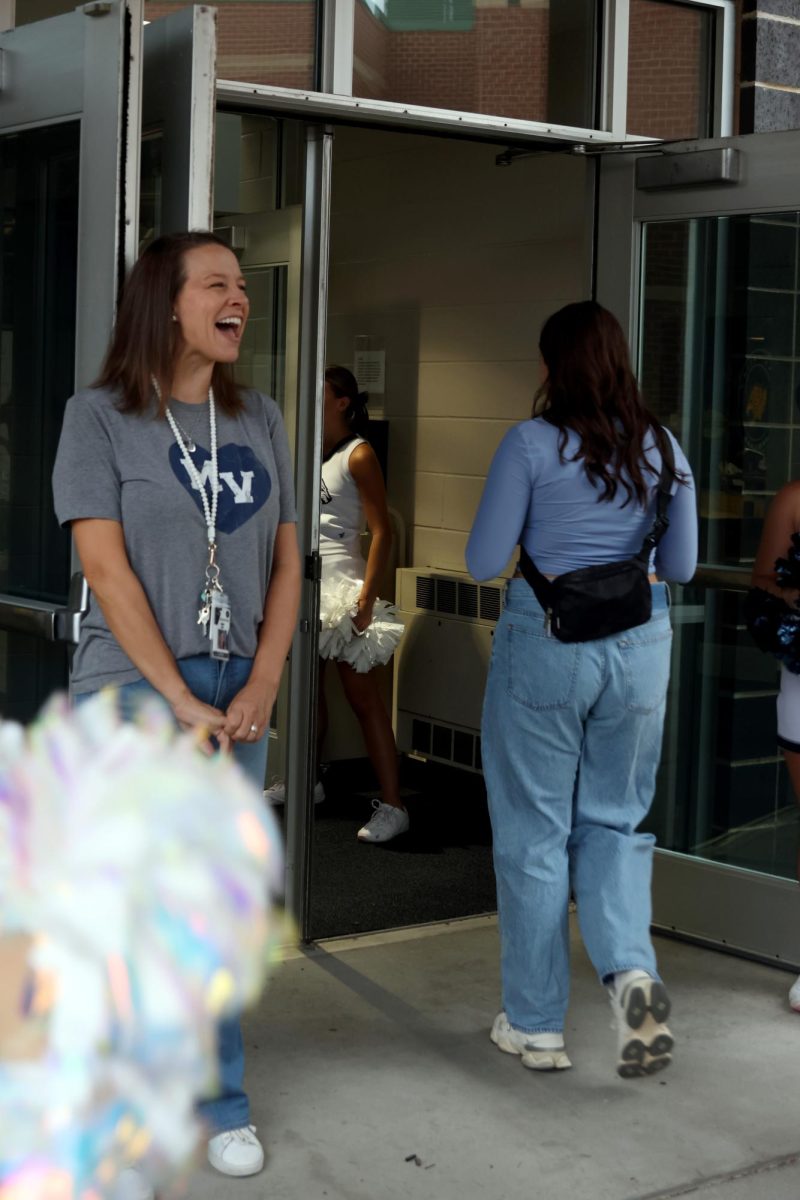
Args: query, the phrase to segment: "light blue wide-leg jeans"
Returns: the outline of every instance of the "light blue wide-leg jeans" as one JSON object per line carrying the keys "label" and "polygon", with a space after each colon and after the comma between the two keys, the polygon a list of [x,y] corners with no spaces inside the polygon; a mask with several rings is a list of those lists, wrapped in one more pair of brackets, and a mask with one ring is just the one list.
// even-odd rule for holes
{"label": "light blue wide-leg jeans", "polygon": [[[244,1071],[244,1049],[239,1019],[235,1017],[220,1022],[218,1036],[219,1094],[198,1104],[198,1111],[213,1134],[246,1126],[250,1122],[249,1100],[243,1087]],[[227,662],[219,662],[204,654],[177,661],[177,665],[190,691],[199,699],[224,711],[249,677],[253,659],[232,656]],[[235,743],[233,751],[235,759],[259,789],[263,788],[266,774],[269,737],[267,733],[255,743]],[[158,697],[156,690],[144,680],[120,686],[118,690],[120,712],[124,720],[132,720],[142,703],[152,697]],[[75,697],[76,704],[87,700],[92,693],[82,693]]]}
{"label": "light blue wide-leg jeans", "polygon": [[568,899],[573,886],[584,944],[600,979],[625,969],[644,969],[657,978],[656,960],[650,936],[653,835],[636,832],[651,806],[660,754],[670,663],[669,593],[665,584],[652,585],[653,613],[647,624],[595,642],[564,644],[546,633],[543,611],[526,581],[516,578],[508,583],[506,605],[496,628],[482,721],[482,754],[492,826],[500,928],[503,1007],[512,1026],[524,1032],[562,1032],[569,996]]}

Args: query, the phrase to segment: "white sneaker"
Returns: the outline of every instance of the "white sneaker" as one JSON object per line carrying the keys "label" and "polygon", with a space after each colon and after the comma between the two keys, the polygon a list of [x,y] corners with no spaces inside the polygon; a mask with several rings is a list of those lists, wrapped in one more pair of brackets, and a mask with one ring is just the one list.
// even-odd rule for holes
{"label": "white sneaker", "polygon": [[142,1173],[134,1168],[125,1168],[120,1173],[112,1187],[110,1194],[111,1200],[154,1200],[154,1191]]}
{"label": "white sneaker", "polygon": [[[286,796],[285,780],[275,779],[269,788],[265,789],[263,794],[266,802],[274,806],[280,806],[285,804]],[[313,794],[314,804],[320,804],[325,798],[325,794],[322,782],[318,781],[315,785]]]}
{"label": "white sneaker", "polygon": [[371,819],[357,832],[357,838],[363,842],[378,843],[386,842],[409,829],[409,816],[405,809],[383,803],[375,798],[371,803],[374,811]]}
{"label": "white sneaker", "polygon": [[264,1164],[264,1151],[256,1135],[255,1127],[251,1125],[218,1134],[210,1139],[208,1145],[208,1159],[211,1165],[222,1174],[239,1177],[254,1175],[261,1171]]}
{"label": "white sneaker", "polygon": [[565,1050],[563,1035],[556,1033],[526,1033],[516,1030],[509,1023],[504,1011],[495,1018],[490,1035],[491,1041],[503,1052],[521,1056],[523,1065],[533,1070],[546,1071],[570,1069],[572,1064]]}
{"label": "white sneaker", "polygon": [[669,1015],[671,1006],[665,986],[640,969],[618,973],[609,992],[618,1034],[618,1054],[617,1073],[623,1078],[633,1078],[655,1073],[670,1065],[674,1040],[665,1022]]}
{"label": "white sneaker", "polygon": [[795,1011],[800,1012],[800,975],[790,989],[789,994],[789,1003],[791,1008]]}

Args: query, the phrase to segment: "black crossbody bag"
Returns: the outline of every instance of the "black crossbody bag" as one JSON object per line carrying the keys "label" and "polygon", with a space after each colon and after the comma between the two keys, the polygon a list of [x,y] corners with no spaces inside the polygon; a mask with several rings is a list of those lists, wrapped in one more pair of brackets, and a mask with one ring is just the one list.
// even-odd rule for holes
{"label": "black crossbody bag", "polygon": [[670,487],[674,474],[674,457],[669,436],[665,434],[662,439],[662,467],[658,485],[655,520],[637,555],[629,559],[570,571],[549,581],[538,569],[524,547],[520,546],[519,568],[545,612],[547,631],[561,641],[568,643],[596,640],[646,623],[652,615],[652,593],[648,577],[651,554],[668,528],[667,510],[671,499]]}

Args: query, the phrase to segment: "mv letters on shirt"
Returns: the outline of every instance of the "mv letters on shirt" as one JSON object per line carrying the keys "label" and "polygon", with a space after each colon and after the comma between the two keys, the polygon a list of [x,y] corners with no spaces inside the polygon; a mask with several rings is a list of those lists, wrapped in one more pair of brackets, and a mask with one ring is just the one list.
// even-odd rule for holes
{"label": "mv letters on shirt", "polygon": [[[218,496],[217,529],[223,532],[232,533],[243,525],[264,506],[272,491],[272,481],[266,467],[258,460],[250,447],[230,443],[218,449]],[[177,444],[170,446],[169,457],[172,471],[192,498],[202,514],[202,502],[198,488],[190,477]],[[211,473],[211,455],[202,447],[198,447],[192,455],[202,486],[209,488]]]}

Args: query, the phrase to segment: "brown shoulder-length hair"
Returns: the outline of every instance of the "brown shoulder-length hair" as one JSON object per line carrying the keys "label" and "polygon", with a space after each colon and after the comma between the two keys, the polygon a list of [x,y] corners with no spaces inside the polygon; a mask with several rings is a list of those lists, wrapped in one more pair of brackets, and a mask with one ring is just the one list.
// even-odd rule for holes
{"label": "brown shoulder-length hair", "polygon": [[[606,309],[592,300],[566,305],[544,322],[538,346],[548,373],[535,398],[532,416],[541,416],[560,430],[558,447],[562,462],[570,429],[581,439],[572,461],[582,459],[588,476],[601,490],[598,500],[613,501],[620,486],[626,492],[625,505],[634,498],[643,506],[647,501],[649,488],[644,472],[656,477],[659,473],[643,457],[645,438],[651,432],[661,450],[667,436],[656,417],[644,405],[631,367],[628,345],[618,320]],[[682,482],[682,477],[674,470],[672,476]]]}
{"label": "brown shoulder-length hair", "polygon": [[[194,231],[160,236],[148,245],[135,264],[124,286],[113,334],[100,374],[93,386],[120,389],[119,409],[124,412],[145,412],[151,407],[153,396],[152,378],[157,380],[162,393],[161,416],[169,396],[175,358],[180,342],[180,328],[173,318],[174,303],[186,280],[185,257],[193,249],[209,245],[217,245],[229,249],[223,241],[210,232]],[[221,410],[233,414],[241,409],[242,401],[230,364],[215,363],[211,380],[215,401]]]}

